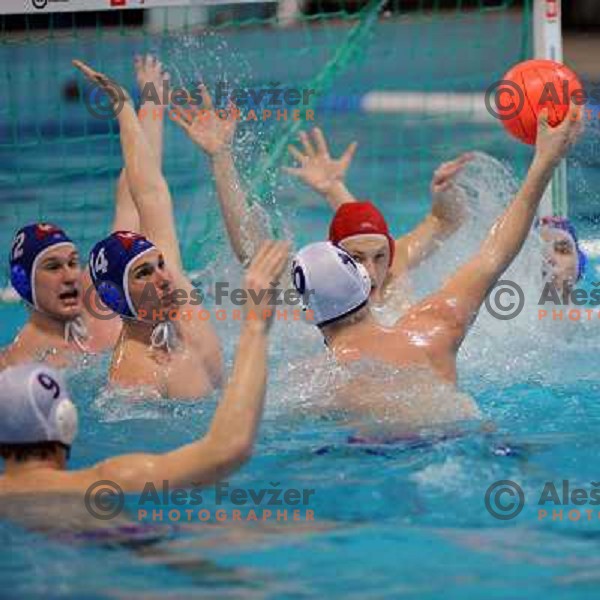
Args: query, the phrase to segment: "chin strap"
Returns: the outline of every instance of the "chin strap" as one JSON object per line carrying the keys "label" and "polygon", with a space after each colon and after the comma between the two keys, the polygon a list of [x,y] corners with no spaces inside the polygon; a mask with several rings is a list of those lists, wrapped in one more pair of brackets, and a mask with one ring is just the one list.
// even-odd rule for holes
{"label": "chin strap", "polygon": [[154,349],[163,349],[169,352],[171,352],[179,347],[180,341],[177,330],[173,322],[167,320],[159,323],[154,327],[151,336],[151,347]]}
{"label": "chin strap", "polygon": [[64,338],[67,343],[73,342],[83,353],[87,351],[85,344],[89,337],[87,327],[82,317],[79,316],[71,320],[65,322],[64,329]]}

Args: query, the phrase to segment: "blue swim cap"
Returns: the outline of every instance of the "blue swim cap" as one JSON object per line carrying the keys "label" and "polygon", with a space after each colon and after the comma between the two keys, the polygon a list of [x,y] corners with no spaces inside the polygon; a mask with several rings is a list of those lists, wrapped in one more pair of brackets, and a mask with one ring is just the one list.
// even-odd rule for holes
{"label": "blue swim cap", "polygon": [[584,276],[588,261],[587,255],[583,251],[580,246],[577,236],[575,227],[567,217],[557,216],[547,216],[539,218],[538,226],[545,226],[551,228],[558,229],[567,232],[573,239],[577,254],[578,260],[578,272],[577,279],[578,281]]}
{"label": "blue swim cap", "polygon": [[57,442],[70,447],[76,436],[78,424],[77,411],[71,400],[62,375],[57,371],[41,363],[29,363],[5,369],[0,375],[0,444],[26,444],[46,442]]}
{"label": "blue swim cap", "polygon": [[156,248],[153,244],[142,235],[127,231],[117,231],[96,244],[90,253],[89,264],[93,283],[103,303],[112,310],[124,317],[137,318],[137,312],[129,296],[128,283],[128,272],[131,265],[139,256]]}
{"label": "blue swim cap", "polygon": [[38,261],[49,248],[59,245],[70,245],[74,247],[73,243],[61,229],[51,224],[43,223],[36,223],[24,227],[18,230],[14,237],[9,259],[11,284],[24,301],[37,308],[34,280],[34,276]]}

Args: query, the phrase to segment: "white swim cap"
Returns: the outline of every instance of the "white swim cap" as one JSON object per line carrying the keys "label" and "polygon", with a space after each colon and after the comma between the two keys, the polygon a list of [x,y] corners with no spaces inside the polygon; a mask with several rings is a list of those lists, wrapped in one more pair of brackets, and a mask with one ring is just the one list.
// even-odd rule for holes
{"label": "white swim cap", "polygon": [[62,375],[53,369],[39,363],[31,363],[8,368],[0,374],[0,444],[21,444],[47,442],[57,442],[70,447],[77,433],[77,411],[70,399]]}
{"label": "white swim cap", "polygon": [[364,266],[354,260],[347,252],[330,242],[318,242],[307,246],[297,253],[292,263],[292,280],[297,291],[303,295],[305,308],[314,311],[314,324],[321,326],[329,324],[355,312],[367,304],[371,288],[371,280]]}

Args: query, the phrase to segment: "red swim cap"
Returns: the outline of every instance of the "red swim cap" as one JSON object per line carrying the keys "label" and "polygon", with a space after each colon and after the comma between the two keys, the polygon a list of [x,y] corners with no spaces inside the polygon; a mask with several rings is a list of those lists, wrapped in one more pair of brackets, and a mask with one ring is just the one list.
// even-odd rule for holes
{"label": "red swim cap", "polygon": [[390,234],[386,220],[379,210],[369,201],[363,202],[352,202],[342,204],[338,209],[330,225],[329,234],[329,240],[337,244],[345,239],[356,235],[367,234],[377,234],[385,236],[388,240],[390,251],[389,265],[392,266],[395,249],[395,242]]}

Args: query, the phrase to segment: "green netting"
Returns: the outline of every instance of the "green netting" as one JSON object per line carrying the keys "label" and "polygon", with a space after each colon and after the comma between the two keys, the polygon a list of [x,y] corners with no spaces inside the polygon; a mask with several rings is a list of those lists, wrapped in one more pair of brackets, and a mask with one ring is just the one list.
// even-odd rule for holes
{"label": "green netting", "polygon": [[[498,80],[510,65],[531,55],[529,3],[519,7],[510,0],[450,1],[375,1],[336,1],[333,13],[329,2],[310,2],[283,27],[275,7],[228,6],[204,11],[209,24],[199,22],[198,8],[173,8],[141,12],[134,18],[126,11],[113,12],[112,23],[103,13],[49,15],[41,25],[38,17],[22,17],[23,29],[15,30],[14,19],[0,16],[0,81],[5,97],[0,109],[0,178],[4,224],[0,245],[7,250],[15,228],[37,219],[53,221],[64,227],[86,253],[95,240],[109,232],[121,159],[116,122],[92,119],[81,98],[81,79],[70,65],[73,58],[80,58],[133,89],[134,78],[132,60],[135,53],[153,52],[159,55],[177,83],[185,84],[202,79],[212,90],[218,81],[226,81],[232,87],[264,88],[277,83],[280,88],[315,89],[311,107],[317,124],[324,129],[334,155],[355,139],[360,148],[348,176],[348,186],[360,197],[371,197],[390,215],[396,234],[410,229],[424,216],[428,205],[428,184],[435,165],[473,147],[518,161],[528,151],[509,142],[498,123],[480,122],[476,106],[460,115],[433,113],[426,109],[432,93],[481,94],[492,81]],[[240,123],[234,148],[250,197],[266,206],[276,233],[286,224],[302,242],[324,237],[322,221],[330,211],[307,190],[280,174],[280,166],[290,162],[286,149],[301,127],[312,127],[313,121],[272,120]],[[226,246],[208,163],[172,122],[165,122],[164,172],[171,187],[186,267],[192,268]],[[420,95],[423,111],[365,112],[365,96],[374,92]]]}

